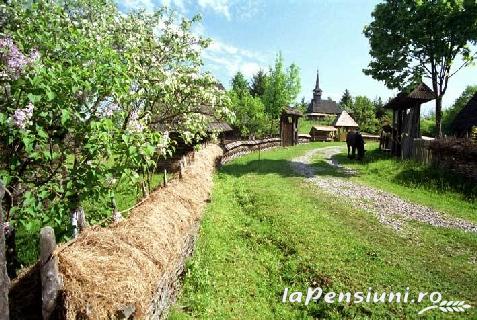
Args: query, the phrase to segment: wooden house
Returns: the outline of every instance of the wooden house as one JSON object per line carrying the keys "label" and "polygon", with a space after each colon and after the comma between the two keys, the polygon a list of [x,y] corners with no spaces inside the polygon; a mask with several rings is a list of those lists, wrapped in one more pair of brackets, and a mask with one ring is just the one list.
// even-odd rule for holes
{"label": "wooden house", "polygon": [[456,116],[452,124],[452,128],[454,132],[457,137],[466,138],[472,138],[477,140],[477,92],[474,95],[464,107]]}
{"label": "wooden house", "polygon": [[288,107],[282,111],[280,119],[280,135],[282,146],[292,146],[298,144],[298,119],[303,116],[301,112],[293,108]]}
{"label": "wooden house", "polygon": [[343,110],[336,118],[333,124],[333,125],[337,130],[337,140],[342,141],[346,141],[346,137],[348,132],[352,130],[355,130],[359,128],[359,126],[355,121],[348,113],[347,111]]}
{"label": "wooden house", "polygon": [[311,141],[331,141],[335,140],[336,134],[337,129],[336,128],[332,126],[315,125],[311,127],[310,133]]}
{"label": "wooden house", "polygon": [[410,158],[412,154],[412,149],[415,138],[420,138],[420,108],[421,104],[435,99],[435,94],[428,86],[422,83],[409,92],[401,92],[383,107],[387,109],[392,109],[393,115],[391,145],[391,154],[403,158]]}

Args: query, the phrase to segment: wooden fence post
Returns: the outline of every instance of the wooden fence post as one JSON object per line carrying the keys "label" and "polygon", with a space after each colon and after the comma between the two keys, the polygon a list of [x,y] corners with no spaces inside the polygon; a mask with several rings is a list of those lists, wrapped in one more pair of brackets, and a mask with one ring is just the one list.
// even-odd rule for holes
{"label": "wooden fence post", "polygon": [[9,320],[9,305],[8,296],[10,285],[10,280],[7,273],[7,266],[5,248],[4,225],[3,216],[3,212],[1,204],[5,193],[4,186],[0,180],[0,320]]}
{"label": "wooden fence post", "polygon": [[42,291],[42,315],[44,320],[49,319],[55,311],[58,293],[62,286],[62,282],[59,275],[58,266],[58,258],[52,254],[56,248],[56,241],[53,227],[47,226],[40,230],[40,259],[41,267],[40,271]]}
{"label": "wooden fence post", "polygon": [[182,179],[184,175],[184,164],[182,158],[179,162],[179,178]]}
{"label": "wooden fence post", "polygon": [[168,179],[167,176],[167,169],[164,169],[163,181],[164,187],[167,186],[168,181],[166,180]]}

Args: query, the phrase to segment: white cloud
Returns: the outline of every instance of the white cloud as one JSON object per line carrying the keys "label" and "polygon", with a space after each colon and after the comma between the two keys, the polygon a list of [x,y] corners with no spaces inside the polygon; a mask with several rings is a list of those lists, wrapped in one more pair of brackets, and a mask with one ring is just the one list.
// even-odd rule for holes
{"label": "white cloud", "polygon": [[209,8],[215,12],[224,15],[229,21],[231,17],[230,14],[230,4],[229,0],[198,0],[198,3],[200,7],[204,9]]}
{"label": "white cloud", "polygon": [[256,74],[261,68],[261,67],[258,63],[250,62],[245,62],[247,63],[243,63],[240,67],[240,71],[244,74],[246,78],[252,78],[252,76]]}
{"label": "white cloud", "polygon": [[266,70],[265,66],[266,62],[265,56],[261,53],[243,49],[237,47],[219,40],[214,40],[211,44],[203,53],[203,57],[209,67],[214,70],[221,72],[225,71],[228,75],[229,78],[239,71],[243,73],[245,77],[250,78],[261,69]]}

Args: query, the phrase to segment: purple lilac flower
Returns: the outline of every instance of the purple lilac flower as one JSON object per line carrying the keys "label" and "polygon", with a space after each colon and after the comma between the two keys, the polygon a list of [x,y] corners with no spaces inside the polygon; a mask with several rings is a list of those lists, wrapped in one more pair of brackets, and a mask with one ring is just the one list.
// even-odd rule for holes
{"label": "purple lilac flower", "polygon": [[15,126],[21,129],[25,129],[28,123],[31,119],[33,115],[33,111],[34,107],[32,103],[29,103],[25,108],[16,110],[13,116],[13,122]]}
{"label": "purple lilac flower", "polygon": [[131,114],[128,125],[129,129],[136,132],[142,132],[145,128],[143,124],[139,121],[138,117],[138,113],[136,110],[131,113]]}
{"label": "purple lilac flower", "polygon": [[13,79],[18,79],[18,78],[25,68],[28,65],[38,60],[40,56],[38,50],[32,50],[29,57],[26,57],[18,48],[14,43],[12,39],[8,37],[3,37],[5,38],[0,38],[0,59],[5,63],[7,71]]}

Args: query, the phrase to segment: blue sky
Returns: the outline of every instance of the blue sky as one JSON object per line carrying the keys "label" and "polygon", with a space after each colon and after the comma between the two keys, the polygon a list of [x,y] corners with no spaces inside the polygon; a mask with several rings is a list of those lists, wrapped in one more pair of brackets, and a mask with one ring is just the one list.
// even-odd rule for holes
{"label": "blue sky", "polygon": [[[119,5],[122,10],[141,8],[150,10],[166,5],[189,17],[200,12],[203,21],[195,26],[193,31],[213,39],[212,44],[203,54],[206,69],[210,71],[228,88],[232,75],[239,71],[250,77],[261,68],[267,71],[269,65],[273,64],[277,52],[281,51],[287,65],[293,62],[300,67],[302,90],[298,98],[311,99],[318,67],[320,72],[320,83],[324,96],[338,101],[346,88],[354,95],[365,95],[371,98],[380,96],[385,100],[397,93],[386,88],[383,84],[363,74],[362,69],[366,67],[370,60],[368,42],[362,33],[363,27],[371,21],[371,13],[374,7],[379,1],[363,0],[119,0]],[[444,99],[444,107],[451,105],[467,85],[477,85],[477,66],[472,66],[459,72],[450,80],[448,90]],[[432,101],[423,107],[423,114],[434,108]]]}

